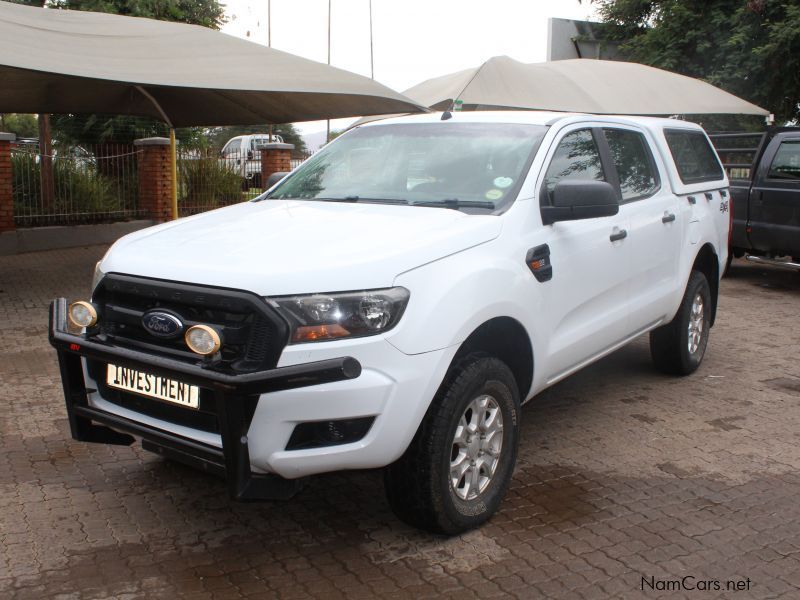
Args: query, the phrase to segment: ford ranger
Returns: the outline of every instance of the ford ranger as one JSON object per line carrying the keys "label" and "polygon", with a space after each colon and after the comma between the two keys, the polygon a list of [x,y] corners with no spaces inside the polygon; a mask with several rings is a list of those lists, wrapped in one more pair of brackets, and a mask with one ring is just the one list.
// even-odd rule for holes
{"label": "ford ranger", "polygon": [[254,200],[130,234],[116,242],[97,266],[91,297],[71,303],[57,298],[51,306],[50,340],[57,350],[73,438],[91,442],[126,445],[141,437],[145,448],[226,477],[231,497],[241,500],[290,497],[304,477],[334,470],[384,468],[388,501],[399,518],[425,530],[453,534],[480,525],[496,511],[511,481],[519,440],[521,405],[549,386],[648,332],[654,367],[677,376],[690,374],[701,364],[715,317],[720,274],[727,257],[730,208],[728,181],[706,134],[697,125],[673,120],[531,112],[448,112],[378,120],[347,132]]}

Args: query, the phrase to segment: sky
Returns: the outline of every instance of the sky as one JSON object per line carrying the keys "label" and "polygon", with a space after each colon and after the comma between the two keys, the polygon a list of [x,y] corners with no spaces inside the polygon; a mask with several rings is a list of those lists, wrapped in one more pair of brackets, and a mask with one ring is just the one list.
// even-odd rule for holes
{"label": "sky", "polygon": [[[374,63],[374,75],[376,80],[398,91],[402,91],[426,79],[476,66],[493,56],[506,55],[523,62],[540,62],[546,60],[548,17],[594,20],[594,9],[590,0],[486,0],[372,0]],[[321,62],[327,62],[328,0],[271,0],[271,41],[274,48]],[[370,77],[369,0],[331,0],[331,65]],[[221,0],[225,4],[228,23],[221,28],[226,33],[264,44],[268,41],[268,0]],[[301,133],[306,134],[326,129],[324,121],[296,124]],[[346,127],[352,120],[332,121],[332,130]]]}

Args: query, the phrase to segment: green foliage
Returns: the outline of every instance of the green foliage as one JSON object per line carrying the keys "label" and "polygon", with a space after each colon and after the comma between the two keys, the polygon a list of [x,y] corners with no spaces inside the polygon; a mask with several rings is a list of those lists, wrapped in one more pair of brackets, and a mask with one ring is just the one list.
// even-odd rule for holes
{"label": "green foliage", "polygon": [[200,25],[209,28],[218,29],[225,23],[224,8],[217,0],[52,0],[49,4],[55,7],[76,10],[111,13],[136,17],[142,17]]}
{"label": "green foliage", "polygon": [[[596,0],[602,20],[610,24],[609,33],[611,38],[622,42],[621,50],[627,59],[702,79],[773,112],[778,122],[796,120],[800,117],[800,6],[796,0]],[[742,126],[740,121],[728,119],[728,125]]]}
{"label": "green foliage", "polygon": [[205,157],[196,159],[188,158],[179,161],[179,181],[178,196],[182,214],[206,210],[231,204],[242,200],[242,178],[240,174],[228,168],[224,162],[217,159]]}
{"label": "green foliage", "polygon": [[[269,131],[269,125],[263,124],[261,125],[249,125],[216,127],[208,129],[206,133],[209,139],[209,144],[210,148],[217,152],[221,150],[225,143],[232,138],[241,135],[260,133],[267,134]],[[273,125],[273,134],[281,136],[285,143],[294,144],[296,153],[306,152],[307,148],[303,139],[295,127],[290,123],[286,124]]]}
{"label": "green foliage", "polygon": [[[36,154],[27,152],[12,152],[12,193],[15,216],[22,217],[21,224],[26,225],[44,224],[49,220],[45,215],[69,215],[69,220],[73,222],[93,221],[112,218],[109,214],[124,210],[123,199],[115,192],[113,178],[102,175],[90,159],[53,159],[54,203],[49,207],[41,207],[41,167]],[[133,188],[132,195],[137,192]]]}
{"label": "green foliage", "polygon": [[32,114],[12,113],[7,113],[0,116],[0,132],[13,133],[19,138],[33,138],[38,136],[38,125],[36,117]]}
{"label": "green foliage", "polygon": [[[62,114],[50,116],[53,138],[64,144],[87,145],[98,143],[131,144],[136,139],[151,137],[169,137],[169,128],[165,123],[145,117],[125,116],[115,116],[91,114],[81,115]],[[200,127],[176,128],[176,138],[181,148],[204,149],[208,144],[204,129]]]}

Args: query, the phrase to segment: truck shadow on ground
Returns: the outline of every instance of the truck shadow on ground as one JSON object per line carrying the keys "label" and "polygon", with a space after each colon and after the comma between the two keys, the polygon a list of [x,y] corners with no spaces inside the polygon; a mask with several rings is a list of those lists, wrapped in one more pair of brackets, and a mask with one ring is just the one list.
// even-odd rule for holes
{"label": "truck shadow on ground", "polygon": [[761,288],[800,293],[800,272],[780,267],[769,267],[748,262],[743,259],[738,259],[733,261],[723,281],[723,286],[727,283],[734,284],[741,282],[745,282]]}

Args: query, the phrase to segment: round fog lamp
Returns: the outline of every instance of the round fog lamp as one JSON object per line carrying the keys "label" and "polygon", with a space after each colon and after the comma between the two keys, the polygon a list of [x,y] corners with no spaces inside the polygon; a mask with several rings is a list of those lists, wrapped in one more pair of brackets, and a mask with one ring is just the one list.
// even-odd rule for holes
{"label": "round fog lamp", "polygon": [[216,330],[206,325],[196,325],[189,328],[186,332],[185,337],[185,341],[187,345],[193,352],[203,355],[209,355],[213,354],[219,350],[221,346],[221,338]]}
{"label": "round fog lamp", "polygon": [[76,326],[88,328],[96,324],[98,316],[95,308],[91,303],[84,301],[76,301],[69,306],[68,315],[71,322]]}

